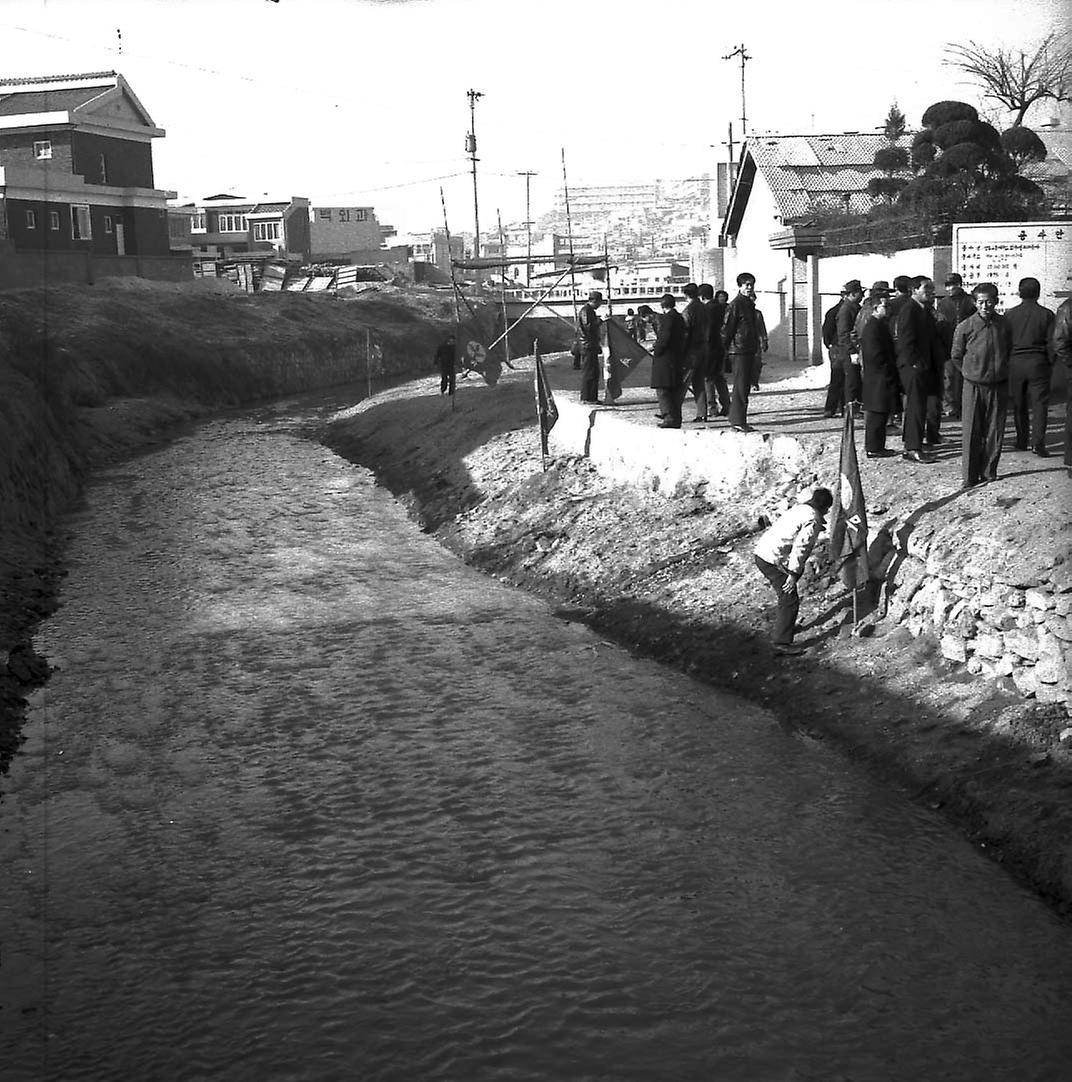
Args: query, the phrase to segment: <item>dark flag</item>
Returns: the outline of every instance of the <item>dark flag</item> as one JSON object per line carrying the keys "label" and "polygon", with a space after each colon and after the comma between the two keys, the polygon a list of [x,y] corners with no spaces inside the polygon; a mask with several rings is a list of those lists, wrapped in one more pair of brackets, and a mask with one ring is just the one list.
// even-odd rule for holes
{"label": "dark flag", "polygon": [[540,425],[542,453],[548,455],[548,436],[558,419],[558,412],[540,355],[537,351],[535,355],[535,365],[534,374],[536,406]]}
{"label": "dark flag", "polygon": [[856,451],[854,425],[854,411],[847,407],[841,447],[839,490],[834,505],[834,518],[830,536],[831,554],[836,563],[843,583],[849,587],[856,588],[869,582],[869,572],[867,552],[868,534],[865,503]]}
{"label": "dark flag", "polygon": [[613,398],[619,397],[624,382],[641,361],[652,358],[650,352],[630,337],[627,331],[613,319],[607,319],[604,323],[606,338],[610,353],[610,361],[607,372],[607,384]]}

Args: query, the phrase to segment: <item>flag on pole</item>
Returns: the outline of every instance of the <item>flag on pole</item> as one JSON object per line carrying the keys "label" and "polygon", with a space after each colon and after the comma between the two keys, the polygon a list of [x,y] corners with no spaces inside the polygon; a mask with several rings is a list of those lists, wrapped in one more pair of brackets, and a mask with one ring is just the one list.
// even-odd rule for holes
{"label": "flag on pole", "polygon": [[854,410],[847,406],[841,446],[839,490],[834,506],[834,519],[830,535],[831,554],[836,563],[843,583],[848,587],[856,588],[869,582],[869,571],[867,551],[868,533],[865,502],[859,470],[855,441]]}
{"label": "flag on pole", "polygon": [[544,455],[548,455],[548,436],[558,419],[558,412],[539,351],[535,355],[535,362],[534,375],[536,405],[540,427],[542,451]]}

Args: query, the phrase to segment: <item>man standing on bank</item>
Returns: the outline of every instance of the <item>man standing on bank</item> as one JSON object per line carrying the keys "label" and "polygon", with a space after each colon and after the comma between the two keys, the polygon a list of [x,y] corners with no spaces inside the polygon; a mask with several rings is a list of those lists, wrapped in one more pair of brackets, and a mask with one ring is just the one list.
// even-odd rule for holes
{"label": "man standing on bank", "polygon": [[755,548],[754,559],[756,566],[776,591],[778,608],[773,635],[775,651],[782,654],[800,654],[804,648],[792,644],[800,605],[797,584],[824,523],[825,517],[833,503],[832,493],[827,488],[816,488],[806,501],[797,503],[776,520],[761,536]]}
{"label": "man standing on bank", "polygon": [[1065,368],[1067,386],[1064,431],[1064,463],[1069,477],[1072,478],[1072,297],[1065,299],[1057,309],[1051,341],[1054,360],[1063,364]]}
{"label": "man standing on bank", "polygon": [[936,395],[943,366],[936,322],[928,308],[934,297],[934,282],[924,275],[912,280],[911,298],[899,307],[894,335],[900,383],[904,393],[903,458],[916,463],[933,463],[934,457],[923,450],[925,428],[937,423],[937,418],[928,418],[928,397],[934,400],[933,408],[937,409]]}
{"label": "man standing on bank", "polygon": [[456,345],[455,334],[451,331],[436,350],[433,363],[439,368],[441,379],[440,394],[449,393],[449,395],[455,395]]}
{"label": "man standing on bank", "polygon": [[[944,354],[950,358],[953,334],[957,325],[976,311],[972,298],[962,289],[963,279],[959,273],[951,272],[944,277],[946,293],[936,304],[936,315]],[[962,378],[950,359],[946,361],[944,376],[944,388],[943,411],[945,416],[956,419],[961,418]]]}
{"label": "man standing on bank", "polygon": [[[725,359],[721,335],[721,330],[725,313],[725,302],[719,302],[712,286],[708,283],[701,283],[698,292],[707,316],[706,333],[706,411],[708,420],[713,421],[719,416],[728,416],[730,407],[730,397],[725,374]],[[724,296],[724,291],[717,291]]]}
{"label": "man standing on bank", "polygon": [[736,432],[748,431],[747,414],[750,391],[759,378],[762,345],[755,301],[755,276],[746,272],[737,275],[738,295],[728,304],[722,329],[722,339],[725,353],[731,362],[734,378],[729,418],[730,425]]}
{"label": "man standing on bank", "polygon": [[1012,345],[1009,379],[1010,401],[1016,433],[1015,449],[1023,451],[1031,449],[1036,456],[1049,457],[1046,441],[1050,387],[1053,364],[1050,352],[1055,313],[1038,303],[1041,289],[1037,278],[1029,277],[1020,280],[1017,288],[1022,303],[1006,310],[1005,317],[1011,327]]}
{"label": "man standing on bank", "polygon": [[994,283],[981,283],[972,290],[977,311],[955,328],[950,358],[963,377],[962,417],[963,431],[962,459],[964,488],[996,480],[1007,413],[1009,361],[1012,350],[1012,334],[1007,320],[996,312],[998,292]]}
{"label": "man standing on bank", "polygon": [[862,400],[865,413],[865,450],[867,459],[893,458],[897,452],[886,449],[886,432],[889,415],[896,407],[899,390],[895,350],[887,319],[888,289],[872,289],[868,298],[870,314],[860,333],[860,346],[862,361]]}
{"label": "man standing on bank", "polygon": [[581,364],[582,370],[580,394],[580,402],[588,404],[598,404],[601,363],[600,323],[597,311],[603,301],[601,291],[591,290],[587,301],[580,310],[578,317],[577,334],[581,347]]}
{"label": "man standing on bank", "polygon": [[658,428],[680,428],[682,423],[681,408],[682,401],[681,390],[684,375],[686,330],[683,318],[676,310],[676,300],[672,294],[667,293],[662,296],[660,303],[662,313],[658,321],[657,337],[652,351],[653,355],[650,386],[657,391],[660,421]]}
{"label": "man standing on bank", "polygon": [[707,359],[706,343],[708,310],[699,299],[699,287],[691,282],[684,286],[683,291],[687,299],[682,314],[686,330],[685,349],[685,375],[679,394],[683,402],[689,388],[693,392],[696,408],[695,422],[706,422],[708,406],[706,395]]}
{"label": "man standing on bank", "polygon": [[863,297],[863,286],[857,278],[846,283],[843,290],[844,301],[839,308],[836,319],[836,341],[831,350],[832,357],[836,349],[843,370],[844,386],[843,400],[845,409],[860,409],[862,380],[859,353],[859,343],[855,334],[855,326]]}

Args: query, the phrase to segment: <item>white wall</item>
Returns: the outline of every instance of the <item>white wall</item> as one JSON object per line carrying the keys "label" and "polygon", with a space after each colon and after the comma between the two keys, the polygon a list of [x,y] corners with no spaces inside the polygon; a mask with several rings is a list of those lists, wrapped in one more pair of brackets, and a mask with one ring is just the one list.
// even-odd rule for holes
{"label": "white wall", "polygon": [[820,303],[828,307],[840,294],[845,282],[858,278],[866,290],[877,280],[885,280],[892,286],[893,279],[900,274],[911,276],[923,274],[935,279],[938,294],[943,293],[943,281],[950,268],[951,249],[947,246],[903,250],[889,255],[881,254],[844,255],[819,259],[819,277]]}

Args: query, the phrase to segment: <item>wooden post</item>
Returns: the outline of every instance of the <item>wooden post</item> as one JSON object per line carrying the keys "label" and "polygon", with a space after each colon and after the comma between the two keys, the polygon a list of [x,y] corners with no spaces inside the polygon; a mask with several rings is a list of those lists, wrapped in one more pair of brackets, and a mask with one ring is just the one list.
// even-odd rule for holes
{"label": "wooden post", "polygon": [[[505,365],[509,368],[513,368],[510,359],[509,330],[508,332],[509,322],[507,314],[505,280],[505,266],[500,267],[501,289],[501,302],[504,332]],[[500,242],[501,254],[505,264],[505,241],[501,218],[501,212],[497,207],[497,219]]]}

